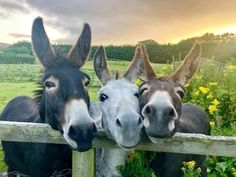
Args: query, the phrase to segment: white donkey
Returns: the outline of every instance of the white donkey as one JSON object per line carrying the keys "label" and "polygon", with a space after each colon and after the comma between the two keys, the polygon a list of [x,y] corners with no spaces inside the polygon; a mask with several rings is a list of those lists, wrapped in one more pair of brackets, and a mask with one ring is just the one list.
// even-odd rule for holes
{"label": "white donkey", "polygon": [[103,47],[99,47],[96,52],[94,59],[94,69],[96,74],[103,85],[99,92],[99,102],[97,103],[91,104],[90,108],[91,108],[92,115],[99,124],[98,127],[103,128],[107,136],[115,141],[123,149],[101,149],[97,150],[96,175],[98,177],[117,177],[121,175],[117,169],[117,166],[124,165],[127,154],[127,150],[133,149],[139,142],[141,137],[141,133],[143,128],[143,122],[140,115],[139,102],[139,92],[138,88],[133,82],[142,74],[144,70],[143,63],[143,55],[141,47],[137,47],[136,50],[135,55],[130,65],[125,73],[122,77],[118,77],[118,73],[115,79],[112,79],[107,63],[105,51]]}

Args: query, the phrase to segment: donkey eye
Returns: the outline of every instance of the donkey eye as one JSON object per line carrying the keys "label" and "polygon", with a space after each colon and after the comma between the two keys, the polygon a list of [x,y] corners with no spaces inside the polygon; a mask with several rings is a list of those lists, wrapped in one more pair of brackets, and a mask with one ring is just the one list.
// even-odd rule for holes
{"label": "donkey eye", "polygon": [[89,78],[88,80],[87,78],[84,83],[85,86],[87,86],[90,82]]}
{"label": "donkey eye", "polygon": [[138,98],[139,98],[139,93],[135,93],[134,96]]}
{"label": "donkey eye", "polygon": [[108,99],[108,96],[104,94],[101,94],[99,99],[100,99],[101,102],[106,101],[104,100]]}
{"label": "donkey eye", "polygon": [[83,80],[84,85],[87,86],[90,82],[90,78],[86,73],[85,76]]}
{"label": "donkey eye", "polygon": [[47,81],[44,83],[44,86],[48,89],[49,89],[56,86],[55,85],[53,82]]}
{"label": "donkey eye", "polygon": [[178,95],[182,98],[183,98],[185,94],[183,90],[178,90],[176,91]]}
{"label": "donkey eye", "polygon": [[140,91],[140,95],[141,95],[147,90],[149,89],[146,87],[143,88],[141,88]]}

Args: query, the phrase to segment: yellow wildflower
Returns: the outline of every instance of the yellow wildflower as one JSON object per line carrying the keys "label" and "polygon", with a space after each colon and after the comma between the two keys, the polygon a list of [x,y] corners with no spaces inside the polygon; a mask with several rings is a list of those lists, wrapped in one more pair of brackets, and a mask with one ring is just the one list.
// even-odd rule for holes
{"label": "yellow wildflower", "polygon": [[212,104],[216,105],[216,106],[220,104],[220,102],[216,99],[215,98],[212,102]]}
{"label": "yellow wildflower", "polygon": [[194,96],[198,96],[199,95],[199,91],[198,90],[193,93]]}
{"label": "yellow wildflower", "polygon": [[215,126],[215,122],[214,121],[210,121],[210,126],[213,127]]}
{"label": "yellow wildflower", "polygon": [[185,87],[185,88],[189,86],[189,84],[187,84],[183,86]]}
{"label": "yellow wildflower", "polygon": [[201,87],[203,86],[199,87],[199,90],[204,94],[208,93],[209,91],[209,89],[205,87]]}
{"label": "yellow wildflower", "polygon": [[208,109],[211,114],[212,114],[217,111],[216,105],[209,105]]}
{"label": "yellow wildflower", "polygon": [[227,66],[227,69],[231,71],[236,70],[236,65],[233,65],[231,64]]}
{"label": "yellow wildflower", "polygon": [[140,79],[137,79],[135,82],[136,85],[139,86],[143,83],[142,82]]}
{"label": "yellow wildflower", "polygon": [[215,82],[209,82],[209,85],[211,86],[215,86],[219,83]]}
{"label": "yellow wildflower", "polygon": [[194,161],[188,161],[190,162],[186,162],[186,164],[189,168],[190,169],[194,169],[195,165],[196,162]]}
{"label": "yellow wildflower", "polygon": [[198,80],[200,80],[204,77],[201,75],[195,75],[195,79]]}
{"label": "yellow wildflower", "polygon": [[207,96],[208,100],[209,99],[213,97],[212,92],[209,92]]}

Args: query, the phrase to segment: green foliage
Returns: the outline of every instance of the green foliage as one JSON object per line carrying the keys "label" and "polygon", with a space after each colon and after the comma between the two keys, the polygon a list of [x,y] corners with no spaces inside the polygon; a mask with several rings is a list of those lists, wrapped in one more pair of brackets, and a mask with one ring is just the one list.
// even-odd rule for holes
{"label": "green foliage", "polygon": [[183,177],[200,177],[201,173],[201,169],[200,167],[196,168],[195,163],[195,161],[190,161],[188,162],[183,162],[183,167],[181,169],[183,173]]}
{"label": "green foliage", "polygon": [[22,64],[21,65],[17,64],[8,64],[10,65],[4,64],[0,64],[0,82],[33,82],[31,81],[35,82],[38,81],[39,78],[40,68],[38,65]]}
{"label": "green foliage", "polygon": [[6,53],[0,53],[0,64],[24,64],[22,63],[34,64],[35,62],[35,57],[34,57],[31,55],[26,54],[22,54]]}
{"label": "green foliage", "polygon": [[207,172],[209,177],[235,177],[236,175],[236,159],[231,158],[231,159],[223,157],[211,157],[207,162]]}
{"label": "green foliage", "polygon": [[57,52],[55,53],[58,53],[62,55],[67,55],[69,52],[72,46],[73,45],[63,44],[57,44],[53,45],[53,49]]}
{"label": "green foliage", "polygon": [[155,177],[154,173],[149,167],[150,163],[151,163],[155,156],[155,153],[144,152],[140,151],[135,151],[137,152],[131,151],[133,152],[129,152],[125,167],[120,169],[121,173],[124,177]]}
{"label": "green foliage", "polygon": [[[227,33],[220,35],[215,35],[211,33],[207,33],[201,36],[190,38],[183,40],[176,44],[170,44],[172,43],[165,44],[161,44],[153,40],[149,40],[141,41],[138,43],[146,45],[149,55],[151,61],[155,63],[171,63],[175,59],[179,60],[183,60],[186,55],[189,51],[194,43],[197,41],[202,43],[202,49],[203,47],[202,56],[208,58],[214,59],[216,61],[224,62],[229,61],[232,63],[236,63],[236,34]],[[5,63],[29,63],[31,64],[35,62],[35,59],[31,45],[31,43],[24,41],[22,41],[9,46],[5,48],[0,49],[0,63],[4,64]],[[107,45],[106,48],[107,57],[113,59],[130,61],[133,57],[136,45],[121,45],[117,46],[113,45]],[[56,44],[52,46],[57,52],[62,55],[66,55],[69,51],[72,46],[67,44]],[[96,50],[98,46],[93,46],[91,50],[91,54],[90,59],[92,59]],[[23,53],[25,55],[19,55]]]}
{"label": "green foliage", "polygon": [[35,58],[33,55],[33,53],[32,48],[30,43],[25,41],[22,41],[9,46],[10,47],[5,48],[1,50],[0,51],[0,64],[20,64],[24,63],[33,64],[35,63]]}
{"label": "green foliage", "polygon": [[[136,46],[132,45],[121,45],[119,46],[109,45],[105,47],[106,51],[106,54],[108,58],[111,58],[116,60],[120,60],[131,61],[134,55],[135,49]],[[91,55],[90,58],[94,58],[92,57],[94,56],[96,49],[99,47],[97,46],[93,46],[91,51]]]}

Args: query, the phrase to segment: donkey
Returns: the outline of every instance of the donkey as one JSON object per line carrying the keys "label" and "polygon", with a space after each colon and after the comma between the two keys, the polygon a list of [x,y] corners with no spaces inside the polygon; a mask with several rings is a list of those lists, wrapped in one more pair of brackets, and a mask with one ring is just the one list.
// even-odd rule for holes
{"label": "donkey", "polygon": [[143,123],[140,115],[139,102],[139,91],[137,86],[133,83],[142,73],[144,68],[143,67],[141,48],[137,47],[134,58],[129,67],[122,77],[119,77],[117,74],[115,79],[112,79],[107,63],[105,51],[103,47],[99,47],[96,52],[94,59],[94,69],[97,76],[103,85],[99,92],[99,103],[91,105],[92,112],[97,112],[98,116],[97,115],[96,121],[100,121],[101,125],[96,126],[104,129],[107,136],[115,141],[123,149],[102,149],[97,151],[97,177],[110,177],[121,176],[116,166],[124,165],[127,154],[126,150],[131,150],[139,143],[141,136],[141,132],[143,128]]}
{"label": "donkey", "polygon": [[[183,86],[190,80],[198,68],[201,50],[201,46],[197,42],[181,64],[173,74],[169,76],[157,77],[150,64],[146,50],[144,46],[143,47],[145,57],[144,58],[144,64],[147,81],[144,81],[140,88],[140,108],[146,133],[153,143],[157,142],[157,138],[172,137],[176,132],[191,133],[196,133],[210,135],[210,127],[206,113],[201,108],[196,105],[189,103],[182,105],[182,99],[185,93]],[[196,166],[201,167],[202,172],[202,176],[206,176],[205,157],[206,156],[186,154],[164,153],[157,153],[155,160],[150,164],[158,177],[178,177],[182,176],[181,171],[182,162],[192,160],[196,161]]]}
{"label": "donkey", "polygon": [[67,169],[71,169],[71,147],[79,151],[85,151],[91,148],[92,144],[92,140],[96,131],[96,127],[93,120],[88,113],[89,105],[89,98],[86,86],[89,84],[90,79],[88,75],[78,69],[83,66],[90,51],[91,39],[91,32],[89,24],[84,25],[83,30],[76,44],[69,53],[68,57],[63,57],[55,54],[51,46],[45,31],[42,18],[39,17],[34,20],[32,28],[32,44],[37,57],[44,68],[42,79],[39,84],[40,89],[36,91],[36,98],[32,99],[24,96],[14,98],[6,107],[1,114],[1,120],[6,121],[48,123],[54,129],[61,133],[69,145],[63,145],[36,143],[28,143],[8,142],[2,141],[3,149],[5,153],[5,161],[8,166],[8,173],[16,172],[34,177],[49,177],[62,170]]}

